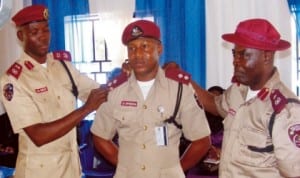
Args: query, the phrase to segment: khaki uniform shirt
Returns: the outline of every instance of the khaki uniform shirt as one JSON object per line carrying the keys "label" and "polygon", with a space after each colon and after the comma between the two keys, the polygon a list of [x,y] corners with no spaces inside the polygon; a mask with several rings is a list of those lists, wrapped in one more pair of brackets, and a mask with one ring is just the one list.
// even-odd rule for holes
{"label": "khaki uniform shirt", "polygon": [[[115,134],[118,133],[119,139],[119,148],[118,163],[115,178],[183,178],[185,177],[180,164],[179,151],[179,142],[182,131],[187,139],[194,140],[199,139],[209,135],[210,131],[204,112],[197,104],[194,97],[193,92],[187,85],[183,85],[183,89],[182,98],[176,121],[182,125],[182,130],[178,129],[174,124],[166,124],[162,122],[172,115],[174,110],[177,96],[177,92],[178,82],[167,78],[161,68],[158,73],[146,99],[144,100],[142,93],[133,74],[128,81],[124,83],[109,93],[108,102],[102,105],[96,114],[96,117],[92,126],[91,131],[96,135],[105,139],[112,139]],[[155,129],[165,125],[167,129],[166,131],[167,145],[158,147]]]}
{"label": "khaki uniform shirt", "polygon": [[[23,128],[39,123],[45,123],[53,121],[62,117],[73,111],[76,106],[76,100],[71,91],[72,86],[68,75],[64,67],[58,60],[54,60],[51,52],[47,57],[47,68],[44,67],[23,52],[20,60],[17,61],[18,77],[6,74],[1,79],[1,89],[3,90],[2,99],[4,105],[10,118],[14,132],[19,134],[19,151],[16,166],[15,178],[77,178],[81,177],[81,171],[76,138],[76,130],[75,128],[62,137],[42,146],[38,147],[34,144],[24,131]],[[99,86],[96,82],[83,75],[70,64],[72,63],[65,61],[79,90],[79,98],[85,100],[90,92],[90,90]],[[9,91],[7,87],[11,87]]]}
{"label": "khaki uniform shirt", "polygon": [[[274,111],[272,105],[277,103],[271,101],[271,94],[277,90],[286,98],[298,98],[279,80],[279,73],[276,71],[275,73],[258,95],[245,102],[248,87],[242,85],[234,84],[221,96],[216,98],[216,103],[221,114],[226,117],[224,121],[224,136],[222,148],[221,163],[219,171],[220,178],[269,178],[296,177],[300,177],[300,105],[293,103],[287,104],[276,117],[273,127],[272,139],[268,130],[271,115]],[[275,151],[253,151],[248,147],[263,148],[273,144]]]}

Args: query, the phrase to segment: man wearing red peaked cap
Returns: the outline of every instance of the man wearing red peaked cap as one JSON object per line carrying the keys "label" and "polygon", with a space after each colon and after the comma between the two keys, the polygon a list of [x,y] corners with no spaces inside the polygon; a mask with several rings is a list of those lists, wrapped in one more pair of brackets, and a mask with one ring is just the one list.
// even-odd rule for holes
{"label": "man wearing red peaked cap", "polygon": [[[154,22],[143,20],[138,20],[127,25],[123,32],[122,39],[123,44],[127,47],[128,57],[128,64],[132,70],[131,76],[121,82],[115,81],[119,84],[111,91],[107,102],[102,105],[96,113],[96,116],[91,129],[95,146],[108,160],[118,166],[114,178],[156,178],[160,177],[171,178],[185,178],[184,172],[195,165],[206,153],[210,146],[210,130],[203,109],[199,107],[195,99],[193,90],[188,86],[190,79],[190,75],[179,70],[166,70],[166,73],[159,65],[159,59],[162,52],[162,44],[160,40],[160,31],[158,26]],[[179,149],[180,138],[182,134],[192,142],[186,151],[180,158]],[[119,146],[115,145],[111,140],[117,132],[119,140]]]}
{"label": "man wearing red peaked cap", "polygon": [[274,57],[276,51],[288,49],[291,46],[289,42],[282,39],[279,33],[271,23],[265,19],[248,19],[239,23],[234,33],[226,34],[222,36],[223,39],[234,44],[234,48],[232,50],[234,71],[233,84],[220,96],[213,96],[196,84],[193,84],[201,102],[206,110],[216,115],[220,115],[225,118],[223,122],[225,128],[221,154],[221,161],[219,171],[219,178],[274,177],[300,177],[300,113],[300,103],[297,96],[288,88],[284,84],[280,79],[278,71],[274,64]]}
{"label": "man wearing red peaked cap", "polygon": [[[0,84],[1,90],[1,99],[9,116],[10,121],[14,132],[19,134],[19,151],[16,164],[14,178],[82,178],[81,168],[78,150],[76,127],[82,119],[90,113],[96,110],[106,99],[108,91],[99,87],[101,85],[80,72],[70,63],[71,57],[68,51],[59,51],[49,52],[50,36],[50,31],[48,21],[48,11],[46,7],[42,5],[32,5],[22,9],[11,19],[15,22],[17,29],[17,36],[23,48],[22,54],[1,78]],[[80,100],[86,101],[81,108],[76,108],[77,95]],[[77,91],[72,89],[75,84]],[[70,77],[72,77],[74,84],[73,86]],[[69,70],[70,76],[66,70]]]}
{"label": "man wearing red peaked cap", "polygon": [[35,6],[30,6],[26,7],[21,10],[11,18],[15,22],[16,26],[21,26],[27,24],[31,22],[46,21],[48,20],[48,15],[49,17],[48,10],[44,5],[33,5]]}

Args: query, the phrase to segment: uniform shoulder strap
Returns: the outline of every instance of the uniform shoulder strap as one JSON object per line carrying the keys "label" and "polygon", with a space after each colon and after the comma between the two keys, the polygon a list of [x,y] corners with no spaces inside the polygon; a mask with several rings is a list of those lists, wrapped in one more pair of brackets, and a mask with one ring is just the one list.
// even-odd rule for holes
{"label": "uniform shoulder strap", "polygon": [[54,59],[59,60],[61,64],[62,64],[66,71],[70,79],[72,86],[72,92],[76,99],[77,99],[78,95],[78,89],[71,74],[71,73],[66,64],[65,61],[71,61],[71,56],[70,52],[62,50],[58,51],[54,51],[53,54]]}
{"label": "uniform shoulder strap", "polygon": [[170,79],[174,80],[180,83],[187,84],[187,85],[189,84],[191,79],[191,75],[188,73],[184,71],[177,68],[168,68],[170,69],[166,69],[165,74],[166,77]]}
{"label": "uniform shoulder strap", "polygon": [[20,63],[15,62],[15,63],[10,66],[10,67],[6,72],[7,75],[10,75],[16,78],[17,80],[22,72],[22,67],[23,69],[22,65],[18,64]]}
{"label": "uniform shoulder strap", "polygon": [[71,61],[72,57],[71,59],[71,55],[69,51],[61,50],[57,51],[54,51],[53,54],[54,59],[59,60]]}

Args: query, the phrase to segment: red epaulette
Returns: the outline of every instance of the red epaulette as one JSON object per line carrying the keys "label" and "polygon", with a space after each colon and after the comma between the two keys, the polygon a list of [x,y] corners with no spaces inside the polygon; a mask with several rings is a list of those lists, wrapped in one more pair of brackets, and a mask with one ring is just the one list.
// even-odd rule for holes
{"label": "red epaulette", "polygon": [[17,79],[18,79],[22,71],[22,66],[19,64],[15,62],[12,66],[11,64],[11,67],[5,72],[9,75],[11,75]]}
{"label": "red epaulette", "polygon": [[111,80],[107,82],[107,86],[109,89],[113,89],[119,86],[128,80],[128,75],[124,72],[121,73]]}
{"label": "red epaulette", "polygon": [[191,79],[191,75],[188,73],[184,71],[177,68],[170,68],[165,71],[165,75],[166,77],[179,82],[180,83],[187,84],[187,85],[189,84]]}
{"label": "red epaulette", "polygon": [[54,51],[53,54],[54,59],[61,60],[71,61],[72,57],[71,59],[71,55],[70,52],[62,50],[60,51]]}
{"label": "red epaulette", "polygon": [[270,97],[272,105],[273,108],[275,113],[277,114],[281,112],[281,110],[285,107],[288,102],[286,97],[277,89],[274,90],[273,89],[270,95]]}

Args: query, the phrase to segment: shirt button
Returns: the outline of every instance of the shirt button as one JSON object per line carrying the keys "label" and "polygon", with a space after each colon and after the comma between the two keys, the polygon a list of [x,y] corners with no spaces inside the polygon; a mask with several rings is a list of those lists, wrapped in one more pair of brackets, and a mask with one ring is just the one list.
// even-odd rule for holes
{"label": "shirt button", "polygon": [[146,131],[147,130],[147,126],[146,125],[142,128]]}
{"label": "shirt button", "polygon": [[141,168],[141,170],[145,171],[144,170],[146,169],[145,165],[142,165]]}
{"label": "shirt button", "polygon": [[144,144],[142,144],[142,149],[146,149],[146,145]]}
{"label": "shirt button", "polygon": [[57,99],[60,100],[60,96],[57,96]]}
{"label": "shirt button", "polygon": [[143,109],[147,109],[147,105],[143,105]]}
{"label": "shirt button", "polygon": [[40,167],[43,168],[43,164],[40,164]]}

